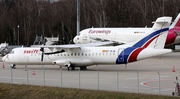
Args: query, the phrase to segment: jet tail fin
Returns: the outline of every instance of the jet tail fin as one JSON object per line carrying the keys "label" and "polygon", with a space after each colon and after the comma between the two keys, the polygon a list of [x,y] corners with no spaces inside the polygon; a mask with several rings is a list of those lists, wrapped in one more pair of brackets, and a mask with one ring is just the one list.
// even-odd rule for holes
{"label": "jet tail fin", "polygon": [[174,28],[175,27],[180,27],[180,12],[178,15],[172,24],[171,23],[170,29]]}
{"label": "jet tail fin", "polygon": [[137,47],[148,48],[146,47],[150,48],[163,49],[165,44],[166,39],[169,28],[172,18],[173,17],[160,17],[159,19],[158,17],[156,21],[155,21],[151,31],[148,32],[150,32],[149,35],[148,35],[134,43],[132,46],[133,47]]}

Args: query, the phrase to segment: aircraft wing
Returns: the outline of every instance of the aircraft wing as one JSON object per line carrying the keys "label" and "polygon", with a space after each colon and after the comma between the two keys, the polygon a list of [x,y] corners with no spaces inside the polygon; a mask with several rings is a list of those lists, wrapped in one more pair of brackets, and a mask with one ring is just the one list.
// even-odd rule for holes
{"label": "aircraft wing", "polygon": [[114,44],[115,42],[110,41],[107,41],[103,42],[98,42],[94,43],[82,44],[76,44],[77,46],[86,47],[91,47],[104,46]]}
{"label": "aircraft wing", "polygon": [[87,47],[91,47],[104,46],[112,44],[114,44],[114,42],[107,41],[109,42],[98,42],[94,43],[82,44],[74,44],[60,45],[49,45],[39,46],[42,48],[60,48],[69,49],[74,48]]}
{"label": "aircraft wing", "polygon": [[[96,43],[81,44],[74,44],[60,45],[44,45],[40,46],[41,50],[42,51],[46,54],[48,55],[49,54],[53,54],[65,52],[70,51],[74,51],[72,50],[78,49],[78,50],[82,48],[80,47],[92,47],[103,46],[107,45],[114,44],[114,42],[98,42]],[[45,50],[43,49],[46,48]]]}
{"label": "aircraft wing", "polygon": [[108,40],[96,37],[88,37],[91,39],[98,41],[104,41],[102,42],[106,41],[110,41]]}
{"label": "aircraft wing", "polygon": [[129,42],[124,41],[120,40],[122,41],[117,40],[119,41],[108,40],[110,39],[104,39],[96,37],[89,37],[92,39],[97,41],[106,42],[104,41],[108,42],[106,41],[111,41],[118,44],[124,44]]}

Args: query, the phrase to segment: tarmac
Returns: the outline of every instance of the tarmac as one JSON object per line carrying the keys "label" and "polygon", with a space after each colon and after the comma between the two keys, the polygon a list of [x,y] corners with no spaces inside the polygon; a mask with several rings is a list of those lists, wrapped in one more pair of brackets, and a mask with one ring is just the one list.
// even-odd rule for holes
{"label": "tarmac", "polygon": [[24,65],[17,65],[15,69],[11,69],[7,63],[0,62],[1,67],[0,68],[0,83],[24,84],[31,85],[50,86],[70,88],[75,88],[95,90],[100,90],[120,92],[140,93],[151,94],[168,95],[172,95],[172,93],[175,89],[176,83],[175,85],[176,77],[180,77],[180,52],[174,52],[169,54],[163,55],[159,57],[155,57],[127,64],[127,66],[123,65],[95,65],[87,67],[87,70],[80,70],[77,68],[73,71],[68,71],[66,67],[62,67],[55,65],[28,65],[26,69]]}

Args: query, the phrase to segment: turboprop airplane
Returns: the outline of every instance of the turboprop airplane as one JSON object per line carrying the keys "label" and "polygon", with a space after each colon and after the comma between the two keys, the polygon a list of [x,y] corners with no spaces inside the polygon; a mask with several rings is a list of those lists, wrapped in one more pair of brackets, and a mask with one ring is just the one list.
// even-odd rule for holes
{"label": "turboprop airplane", "polygon": [[[148,35],[148,34],[151,29],[152,28],[87,28],[89,29],[85,29],[81,31],[80,30],[80,35],[74,37],[73,42],[76,44],[84,44],[94,42],[111,41],[115,42],[119,44],[130,43],[128,42],[133,42],[140,39],[146,35]],[[171,45],[180,42],[180,12],[170,27],[166,41],[165,45]]]}
{"label": "turboprop airplane", "polygon": [[133,62],[151,57],[169,53],[173,51],[170,49],[164,49],[165,42],[171,21],[172,17],[159,17],[155,22],[148,35],[137,41],[117,46],[112,46],[90,47],[83,47],[77,44],[73,45],[61,45],[43,46],[36,48],[25,47],[21,48],[16,48],[11,51],[12,52],[8,54],[2,58],[2,61],[10,64],[19,65],[50,65],[54,64],[56,65],[65,66],[69,69],[74,70],[76,66],[81,68],[79,69],[86,69],[87,66],[96,65],[110,65],[121,64],[125,64]]}

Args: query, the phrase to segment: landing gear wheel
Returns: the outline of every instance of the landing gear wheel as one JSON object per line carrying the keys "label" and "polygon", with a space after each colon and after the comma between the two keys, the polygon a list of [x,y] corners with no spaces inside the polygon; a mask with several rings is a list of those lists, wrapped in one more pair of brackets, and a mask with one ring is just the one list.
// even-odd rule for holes
{"label": "landing gear wheel", "polygon": [[80,66],[80,70],[87,70],[87,67],[85,66],[81,67]]}
{"label": "landing gear wheel", "polygon": [[75,67],[71,67],[71,70],[75,70]]}
{"label": "landing gear wheel", "polygon": [[9,68],[15,69],[16,67],[15,66],[17,65],[13,64],[8,65],[11,67]]}
{"label": "landing gear wheel", "polygon": [[75,70],[75,67],[74,66],[70,66],[66,68],[68,68],[68,70]]}

